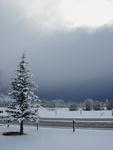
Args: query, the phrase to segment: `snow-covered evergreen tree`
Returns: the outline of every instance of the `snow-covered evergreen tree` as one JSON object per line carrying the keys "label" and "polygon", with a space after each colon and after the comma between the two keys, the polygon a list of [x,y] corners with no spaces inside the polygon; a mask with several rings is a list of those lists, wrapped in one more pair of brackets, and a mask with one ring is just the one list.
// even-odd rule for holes
{"label": "snow-covered evergreen tree", "polygon": [[25,60],[25,55],[24,53],[21,59],[21,60],[17,69],[16,76],[12,81],[11,83],[12,87],[12,91],[11,91],[10,95],[13,100],[8,107],[7,113],[8,111],[8,116],[10,119],[11,120],[18,120],[20,124],[20,132],[22,135],[23,131],[23,124],[24,120],[28,120],[35,121],[39,120],[38,111],[39,105],[40,99],[39,101],[38,95],[37,97],[34,93],[35,90],[36,92],[37,88],[32,80],[32,76],[30,72],[27,68],[27,64],[28,64]]}

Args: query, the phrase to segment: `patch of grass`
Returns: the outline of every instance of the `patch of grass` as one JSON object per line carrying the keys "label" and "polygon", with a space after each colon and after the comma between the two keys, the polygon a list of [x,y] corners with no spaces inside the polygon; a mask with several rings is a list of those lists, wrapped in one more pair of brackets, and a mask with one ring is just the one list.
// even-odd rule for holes
{"label": "patch of grass", "polygon": [[7,136],[15,136],[26,135],[24,132],[23,134],[19,132],[3,132],[2,135]]}

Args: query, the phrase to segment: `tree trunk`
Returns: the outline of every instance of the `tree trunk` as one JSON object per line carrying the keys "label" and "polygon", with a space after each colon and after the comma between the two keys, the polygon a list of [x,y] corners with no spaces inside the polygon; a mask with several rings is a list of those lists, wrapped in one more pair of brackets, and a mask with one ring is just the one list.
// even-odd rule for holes
{"label": "tree trunk", "polygon": [[38,131],[39,124],[38,122],[37,125],[37,129]]}
{"label": "tree trunk", "polygon": [[20,126],[20,134],[23,134],[23,121],[21,121]]}

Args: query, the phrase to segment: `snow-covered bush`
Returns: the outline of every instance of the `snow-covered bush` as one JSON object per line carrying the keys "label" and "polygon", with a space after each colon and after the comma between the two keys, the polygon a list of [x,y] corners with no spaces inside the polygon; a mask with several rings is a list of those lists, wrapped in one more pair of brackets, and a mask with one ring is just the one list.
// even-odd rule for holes
{"label": "snow-covered bush", "polygon": [[99,101],[94,101],[93,108],[95,110],[101,110],[101,102]]}
{"label": "snow-covered bush", "polygon": [[106,106],[108,110],[112,110],[113,108],[113,100],[111,100],[107,102]]}
{"label": "snow-covered bush", "polygon": [[74,111],[78,110],[78,104],[76,103],[72,103],[74,104],[70,104],[69,109],[70,111]]}
{"label": "snow-covered bush", "polygon": [[87,110],[88,111],[93,109],[93,103],[94,103],[92,99],[86,99],[84,103],[84,110]]}

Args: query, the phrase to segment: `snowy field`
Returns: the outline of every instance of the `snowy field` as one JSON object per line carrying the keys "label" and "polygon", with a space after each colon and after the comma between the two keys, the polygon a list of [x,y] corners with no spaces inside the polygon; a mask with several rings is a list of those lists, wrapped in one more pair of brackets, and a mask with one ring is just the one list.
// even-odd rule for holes
{"label": "snowy field", "polygon": [[[76,111],[69,111],[69,109],[67,108],[54,108],[56,109],[45,108],[41,107],[40,109],[39,107],[39,116],[42,117],[49,117],[64,118],[113,118],[112,113],[112,111],[110,110],[92,111],[80,111],[82,110]],[[0,110],[3,110],[3,115],[1,112],[0,116],[3,116],[8,114],[5,112],[5,108],[0,108]]]}
{"label": "snowy field", "polygon": [[67,108],[56,108],[56,109],[52,111],[52,109],[40,108],[39,111],[39,116],[42,117],[50,117],[65,118],[113,118],[111,109],[110,111],[106,110],[96,111],[80,111],[82,110],[76,111],[69,111],[69,109]]}
{"label": "snowy field", "polygon": [[[73,133],[71,129],[66,129],[46,128],[40,128],[38,132],[37,132],[36,128],[32,127],[25,127],[25,133],[27,133],[27,135],[19,136],[6,136],[0,135],[0,150],[113,150],[113,131],[111,130],[92,130],[78,129],[74,132]],[[14,126],[9,127],[9,128],[1,126],[0,127],[0,132],[7,131],[18,131],[19,129],[18,127]]]}

